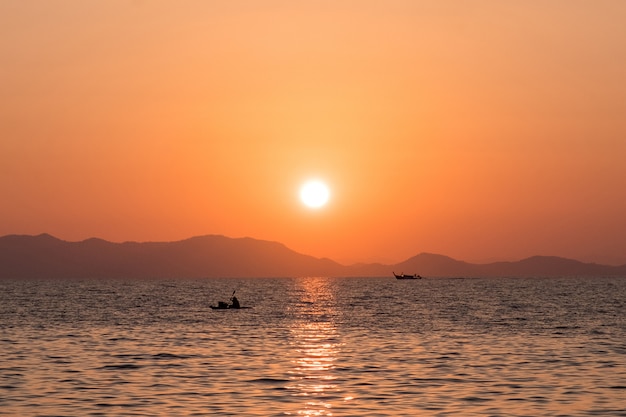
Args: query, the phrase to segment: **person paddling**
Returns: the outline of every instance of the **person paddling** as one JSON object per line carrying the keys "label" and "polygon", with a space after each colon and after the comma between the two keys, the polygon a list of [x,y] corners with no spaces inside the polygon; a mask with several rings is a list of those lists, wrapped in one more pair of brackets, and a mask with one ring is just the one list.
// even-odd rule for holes
{"label": "person paddling", "polygon": [[239,301],[236,296],[232,295],[234,296],[231,299],[232,305],[231,303],[230,308],[236,308],[236,309],[240,308],[240,305]]}

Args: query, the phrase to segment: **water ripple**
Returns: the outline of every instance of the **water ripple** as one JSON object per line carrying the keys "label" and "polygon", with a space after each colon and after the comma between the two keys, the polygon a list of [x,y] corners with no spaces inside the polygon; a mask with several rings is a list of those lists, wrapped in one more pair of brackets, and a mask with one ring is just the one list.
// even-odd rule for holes
{"label": "water ripple", "polygon": [[[267,280],[0,282],[0,328],[4,333],[0,339],[0,416],[28,415],[185,416],[222,415],[255,416],[445,416],[626,416],[626,350],[625,279],[554,279],[426,280],[401,284],[392,279],[346,279],[304,278]],[[213,312],[206,306],[231,293],[233,286],[254,309],[231,312]]]}

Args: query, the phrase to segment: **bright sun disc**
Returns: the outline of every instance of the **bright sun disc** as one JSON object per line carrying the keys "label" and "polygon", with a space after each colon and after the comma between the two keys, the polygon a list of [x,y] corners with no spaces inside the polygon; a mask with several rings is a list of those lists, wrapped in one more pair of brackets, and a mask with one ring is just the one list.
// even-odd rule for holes
{"label": "bright sun disc", "polygon": [[327,186],[323,182],[319,181],[309,181],[302,186],[300,190],[300,197],[302,202],[307,206],[313,208],[317,208],[322,206],[327,203],[330,196],[330,192]]}

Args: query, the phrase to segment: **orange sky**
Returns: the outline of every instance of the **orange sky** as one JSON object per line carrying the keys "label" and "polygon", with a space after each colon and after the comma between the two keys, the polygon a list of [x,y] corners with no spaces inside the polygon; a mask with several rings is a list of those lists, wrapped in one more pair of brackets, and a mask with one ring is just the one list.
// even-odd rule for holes
{"label": "orange sky", "polygon": [[[113,241],[177,240],[206,233],[280,241],[296,251],[343,262],[368,261],[398,262],[421,252],[441,253],[467,261],[514,260],[541,253],[612,264],[626,264],[626,1],[521,1],[319,0],[125,1],[0,1],[0,235],[49,233],[69,241],[96,236]],[[332,191],[331,203],[319,210],[306,209],[298,200],[298,186],[311,176],[326,180]]]}

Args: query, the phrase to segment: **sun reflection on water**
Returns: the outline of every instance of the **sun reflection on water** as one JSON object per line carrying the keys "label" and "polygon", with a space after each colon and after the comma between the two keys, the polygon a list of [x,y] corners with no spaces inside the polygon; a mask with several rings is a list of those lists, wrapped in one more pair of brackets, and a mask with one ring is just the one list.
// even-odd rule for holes
{"label": "sun reflection on water", "polygon": [[333,416],[332,410],[334,403],[341,399],[335,372],[335,362],[340,350],[340,346],[334,313],[334,300],[333,291],[329,288],[327,280],[320,278],[309,278],[299,281],[303,288],[301,307],[297,313],[298,317],[290,331],[293,335],[292,344],[296,354],[293,363],[294,367],[289,373],[290,384],[286,388],[292,391],[292,395],[303,398],[304,403],[296,415],[309,416]]}

